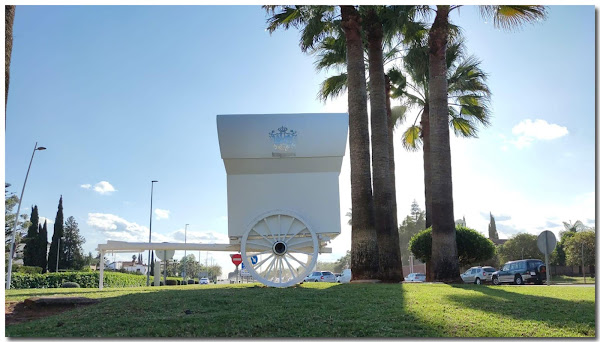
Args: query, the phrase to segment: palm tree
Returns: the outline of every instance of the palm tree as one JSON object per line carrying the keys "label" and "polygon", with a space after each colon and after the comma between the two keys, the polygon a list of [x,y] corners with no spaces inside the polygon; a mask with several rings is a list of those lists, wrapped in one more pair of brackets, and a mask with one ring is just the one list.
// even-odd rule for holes
{"label": "palm tree", "polygon": [[[477,137],[478,124],[485,126],[489,125],[490,110],[488,106],[491,93],[486,84],[487,76],[480,68],[480,62],[473,56],[464,56],[464,42],[460,39],[454,39],[448,47],[446,59],[448,68],[449,100],[449,110],[448,122],[454,131],[455,135],[465,137]],[[393,82],[392,91],[392,98],[406,98],[406,108],[416,107],[419,111],[413,123],[409,126],[403,134],[403,147],[410,151],[416,151],[423,147],[426,214],[426,227],[431,226],[431,204],[432,199],[430,195],[431,177],[430,139],[429,130],[429,92],[428,55],[427,41],[413,45],[403,59],[404,68],[406,76],[399,69],[392,69],[389,74]],[[397,127],[404,117],[400,117],[398,122],[394,123]],[[411,80],[408,84],[406,75]],[[421,118],[420,124],[416,123]]]}
{"label": "palm tree", "polygon": [[[431,172],[431,195],[432,256],[431,261],[434,280],[448,282],[460,282],[453,209],[451,158],[449,139],[448,116],[448,89],[446,55],[449,33],[449,13],[461,6],[437,5],[434,21],[429,32],[429,82],[430,118],[429,127],[431,140],[430,153],[431,157],[436,163]],[[494,26],[506,29],[517,27],[526,22],[534,22],[545,18],[546,11],[544,6],[513,6],[495,5],[495,6],[480,6],[482,16],[494,18]]]}
{"label": "palm tree", "polygon": [[[16,5],[5,5],[5,112],[6,110],[7,98],[8,94],[10,74],[10,65],[12,49],[13,33],[13,27]],[[5,116],[5,124],[6,122],[6,114]]]}
{"label": "palm tree", "polygon": [[286,29],[290,27],[295,27],[301,29],[301,39],[300,44],[302,51],[310,51],[316,44],[334,36],[343,37],[346,48],[348,97],[349,129],[351,171],[351,189],[353,214],[352,239],[352,261],[353,279],[371,279],[377,277],[378,265],[378,256],[377,235],[374,222],[375,218],[372,192],[371,188],[370,147],[368,132],[368,123],[366,85],[362,36],[361,18],[356,8],[352,6],[340,6],[341,22],[338,18],[340,14],[334,6],[284,6],[263,6],[272,15],[267,21],[270,32],[282,27]]}

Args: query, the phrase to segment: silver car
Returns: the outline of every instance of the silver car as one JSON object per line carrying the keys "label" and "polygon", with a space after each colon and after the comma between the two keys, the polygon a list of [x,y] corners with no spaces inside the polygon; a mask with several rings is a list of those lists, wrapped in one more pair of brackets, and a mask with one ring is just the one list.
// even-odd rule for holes
{"label": "silver car", "polygon": [[315,271],[308,275],[304,280],[306,282],[331,282],[335,283],[336,279],[335,275],[331,272],[327,271]]}
{"label": "silver car", "polygon": [[493,267],[489,266],[476,266],[478,267],[473,267],[469,269],[461,275],[463,282],[468,283],[472,283],[480,285],[485,282],[492,282],[492,273],[496,271]]}

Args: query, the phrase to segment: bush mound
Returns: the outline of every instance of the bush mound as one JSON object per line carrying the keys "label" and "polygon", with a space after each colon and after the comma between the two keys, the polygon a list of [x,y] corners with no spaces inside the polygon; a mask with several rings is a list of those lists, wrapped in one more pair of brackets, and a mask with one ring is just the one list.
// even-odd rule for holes
{"label": "bush mound", "polygon": [[189,284],[193,284],[196,282],[192,279],[191,279],[186,282]]}
{"label": "bush mound", "polygon": [[167,279],[166,281],[166,285],[177,285],[178,281],[177,280]]}
{"label": "bush mound", "polygon": [[[15,289],[38,288],[60,288],[63,283],[68,282],[73,282],[78,284],[83,288],[98,288],[99,280],[99,272],[60,272],[58,273],[35,274],[17,273],[13,273],[11,279],[11,288]],[[127,274],[116,272],[104,272],[104,287],[111,287],[115,288],[122,287],[138,287],[146,285],[146,276],[140,275]]]}
{"label": "bush mound", "polygon": [[74,282],[66,282],[61,285],[61,288],[80,288],[80,285],[78,283]]}

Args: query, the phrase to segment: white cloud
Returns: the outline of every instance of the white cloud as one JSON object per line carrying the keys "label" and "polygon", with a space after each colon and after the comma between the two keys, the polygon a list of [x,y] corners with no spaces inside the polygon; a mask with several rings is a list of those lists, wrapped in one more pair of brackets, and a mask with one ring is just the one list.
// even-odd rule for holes
{"label": "white cloud", "polygon": [[105,181],[102,181],[96,184],[95,183],[93,190],[101,194],[105,194],[110,193],[116,191],[115,189],[109,182]]}
{"label": "white cloud", "polygon": [[[122,240],[132,242],[140,242],[148,240],[149,230],[146,226],[140,225],[134,222],[130,222],[125,219],[113,214],[101,213],[88,213],[88,217],[87,224],[95,228],[109,239]],[[171,241],[169,237],[159,233],[153,232],[152,237],[153,242]]]}
{"label": "white cloud", "polygon": [[527,119],[520,122],[512,128],[512,133],[518,137],[510,142],[520,149],[529,146],[536,140],[551,140],[559,138],[568,134],[568,128],[555,124],[550,124],[544,120],[538,119],[534,121]]}
{"label": "white cloud", "polygon": [[164,219],[168,219],[169,217],[170,212],[169,210],[159,209],[158,208],[154,210],[156,217],[157,220]]}
{"label": "white cloud", "polygon": [[81,188],[88,189],[91,187],[91,184],[84,184],[80,185]]}
{"label": "white cloud", "polygon": [[47,226],[49,227],[54,224],[54,220],[41,216],[39,216],[39,223],[43,225],[46,220],[47,222]]}

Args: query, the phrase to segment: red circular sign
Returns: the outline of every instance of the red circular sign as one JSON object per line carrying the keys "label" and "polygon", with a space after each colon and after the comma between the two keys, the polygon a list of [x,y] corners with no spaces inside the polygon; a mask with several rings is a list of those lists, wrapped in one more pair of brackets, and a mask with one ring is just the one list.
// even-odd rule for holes
{"label": "red circular sign", "polygon": [[242,263],[242,258],[241,254],[237,253],[239,254],[235,254],[231,256],[233,264],[237,266]]}

